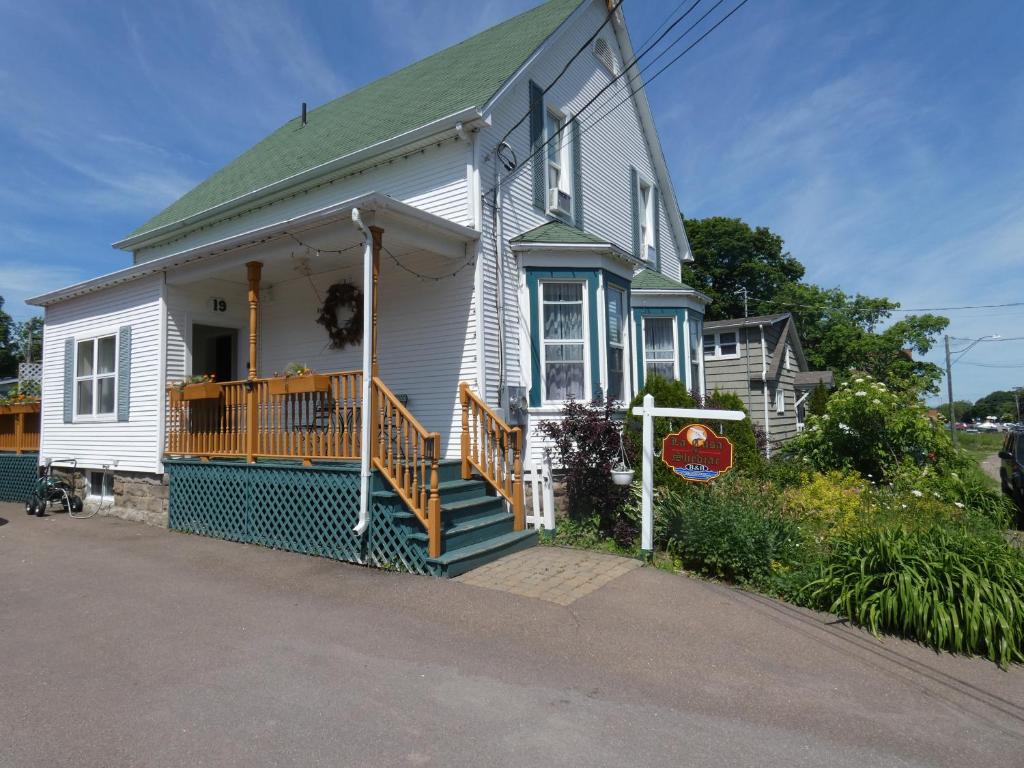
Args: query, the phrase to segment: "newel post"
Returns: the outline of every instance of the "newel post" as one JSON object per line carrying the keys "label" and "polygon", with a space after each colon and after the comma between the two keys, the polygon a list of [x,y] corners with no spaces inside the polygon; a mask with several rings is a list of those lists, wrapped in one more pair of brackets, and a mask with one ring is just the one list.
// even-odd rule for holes
{"label": "newel post", "polygon": [[258,433],[259,423],[257,382],[258,374],[258,339],[259,297],[262,263],[255,261],[246,264],[248,281],[249,324],[249,364],[246,391],[246,428],[245,439],[246,459],[248,463],[254,463],[258,447]]}
{"label": "newel post", "polygon": [[461,476],[463,480],[471,480],[470,449],[469,418],[469,403],[468,386],[466,382],[460,382],[459,391],[461,410]]}
{"label": "newel post", "polygon": [[513,470],[514,476],[512,489],[514,525],[514,531],[521,531],[525,529],[525,514],[522,459],[523,445],[523,429],[517,426],[514,430],[514,445]]}
{"label": "newel post", "polygon": [[439,433],[434,433],[428,437],[428,443],[432,449],[429,459],[431,464],[430,493],[428,505],[428,553],[430,557],[435,558],[441,555],[441,535],[442,531],[441,518],[441,506],[439,490],[439,471],[440,437]]}

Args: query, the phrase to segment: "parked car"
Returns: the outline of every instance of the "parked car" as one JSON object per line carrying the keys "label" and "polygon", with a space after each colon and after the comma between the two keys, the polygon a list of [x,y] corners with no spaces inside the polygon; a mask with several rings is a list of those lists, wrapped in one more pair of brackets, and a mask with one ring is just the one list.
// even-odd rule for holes
{"label": "parked car", "polygon": [[1007,433],[1002,450],[998,453],[1001,460],[1000,475],[1002,490],[1013,499],[1018,508],[1017,521],[1017,527],[1022,529],[1024,522],[1024,431],[1015,430]]}

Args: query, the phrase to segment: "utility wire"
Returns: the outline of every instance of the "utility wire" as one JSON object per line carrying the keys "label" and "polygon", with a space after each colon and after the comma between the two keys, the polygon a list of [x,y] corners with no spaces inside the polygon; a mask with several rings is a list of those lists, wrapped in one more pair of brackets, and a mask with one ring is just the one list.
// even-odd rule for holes
{"label": "utility wire", "polygon": [[[544,152],[548,144],[559,139],[563,132],[567,130],[573,121],[579,122],[579,118],[587,108],[612,85],[625,76],[641,57],[645,55],[675,26],[684,19],[701,1],[697,0],[680,18],[675,21],[659,36],[657,40],[640,53],[624,68],[622,73],[614,78],[593,97],[566,123],[552,136],[536,148],[516,169],[501,179],[501,184],[506,183],[524,170],[529,162]],[[742,0],[734,8],[667,64],[648,80],[635,89],[630,89],[628,96],[591,123],[582,127],[581,136],[588,132],[616,109],[649,85],[655,79],[685,55],[750,0]],[[667,50],[676,45],[725,0],[719,0],[716,4],[670,44]],[[639,78],[645,68],[630,76],[629,85]],[[485,200],[498,187],[497,183],[484,193]],[[609,103],[614,94],[604,105]]]}
{"label": "utility wire", "polygon": [[[566,63],[558,74],[545,89],[537,96],[542,103],[543,98],[567,71],[571,65],[585,49],[586,50],[611,19],[625,0],[618,0],[615,5],[611,8],[603,22]],[[530,107],[526,112],[502,137],[495,146],[500,146],[511,134],[517,128],[528,118],[536,104],[536,100],[530,102]]]}

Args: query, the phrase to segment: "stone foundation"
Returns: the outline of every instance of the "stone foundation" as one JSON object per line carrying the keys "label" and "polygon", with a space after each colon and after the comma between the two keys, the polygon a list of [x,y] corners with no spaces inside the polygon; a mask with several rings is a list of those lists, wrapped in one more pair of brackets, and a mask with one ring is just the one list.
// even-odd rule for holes
{"label": "stone foundation", "polygon": [[[101,503],[99,498],[89,497],[88,469],[76,472],[74,485],[76,494],[81,497],[87,510],[96,509],[98,514],[118,517],[122,519],[164,527],[168,526],[168,475],[159,475],[137,472],[112,471],[113,479],[113,497],[107,497]],[[70,480],[70,473],[56,469],[55,474],[66,480]]]}

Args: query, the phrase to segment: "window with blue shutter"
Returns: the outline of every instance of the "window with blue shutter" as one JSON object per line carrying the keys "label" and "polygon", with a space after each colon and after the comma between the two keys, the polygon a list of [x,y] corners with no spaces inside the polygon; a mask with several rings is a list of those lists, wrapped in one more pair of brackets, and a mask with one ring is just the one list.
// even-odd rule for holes
{"label": "window with blue shutter", "polygon": [[641,251],[640,214],[639,187],[639,179],[637,169],[631,167],[630,172],[631,225],[632,227],[632,241],[633,255],[637,258],[643,258]]}
{"label": "window with blue shutter", "polygon": [[131,352],[132,332],[131,325],[120,326],[118,333],[117,397],[117,421],[124,422],[129,421],[130,409]]}
{"label": "window with blue shutter", "polygon": [[63,423],[72,423],[74,418],[74,393],[75,371],[75,341],[72,337],[65,340],[64,367],[63,408]]}
{"label": "window with blue shutter", "polygon": [[576,228],[584,230],[584,219],[583,198],[581,133],[578,118],[573,118],[571,125],[571,136],[573,159],[573,182],[572,186],[573,202],[573,217]]}

